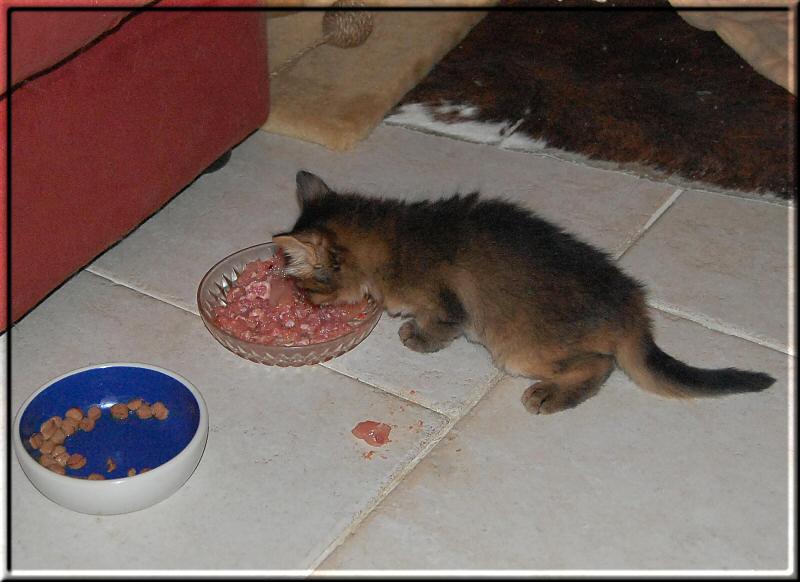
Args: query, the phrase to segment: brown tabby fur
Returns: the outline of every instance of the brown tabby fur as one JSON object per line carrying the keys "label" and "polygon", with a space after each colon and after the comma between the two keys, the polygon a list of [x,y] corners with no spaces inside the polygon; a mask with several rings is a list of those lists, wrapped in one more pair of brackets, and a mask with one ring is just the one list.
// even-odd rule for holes
{"label": "brown tabby fur", "polygon": [[615,362],[642,388],[670,397],[711,396],[764,389],[775,381],[769,375],[732,369],[708,370],[691,367],[668,356],[654,344],[643,287],[620,270],[607,255],[527,211],[504,201],[479,199],[478,193],[413,204],[332,191],[320,178],[305,171],[297,174],[298,195],[302,212],[292,232],[272,238],[288,255],[287,273],[296,276],[313,303],[355,302],[368,294],[383,302],[389,314],[410,317],[398,331],[404,345],[418,352],[439,351],[461,335],[486,346],[497,366],[511,373],[540,380],[525,391],[522,402],[532,413],[550,413],[570,408],[595,394],[614,368]]}

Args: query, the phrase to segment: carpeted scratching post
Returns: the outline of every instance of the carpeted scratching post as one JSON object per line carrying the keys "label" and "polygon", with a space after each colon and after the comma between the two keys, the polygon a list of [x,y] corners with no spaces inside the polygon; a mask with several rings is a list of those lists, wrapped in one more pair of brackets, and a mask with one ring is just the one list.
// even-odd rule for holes
{"label": "carpeted scratching post", "polygon": [[[270,116],[262,130],[313,142],[338,151],[350,149],[367,136],[393,106],[426,75],[441,58],[462,40],[487,13],[482,11],[450,12],[343,10],[305,11],[278,18],[269,18],[267,34],[271,64],[270,99]],[[356,0],[339,0],[332,7],[357,8],[365,5]],[[497,0],[469,0],[487,5],[495,4]]]}
{"label": "carpeted scratching post", "polygon": [[[372,13],[365,11],[358,11],[328,10],[324,15],[322,25],[324,41],[339,48],[352,48],[362,45],[372,32],[374,25],[374,19]],[[332,4],[332,8],[362,8],[366,5],[361,0],[338,0]]]}
{"label": "carpeted scratching post", "polygon": [[361,8],[365,6],[362,0],[338,0],[331,5],[334,10],[325,11],[322,21],[322,37],[305,46],[285,61],[275,70],[270,73],[270,78],[273,78],[288,68],[293,66],[309,52],[324,44],[328,44],[340,48],[354,48],[363,44],[372,32],[374,25],[374,18],[370,12],[353,10],[340,10],[344,9]]}

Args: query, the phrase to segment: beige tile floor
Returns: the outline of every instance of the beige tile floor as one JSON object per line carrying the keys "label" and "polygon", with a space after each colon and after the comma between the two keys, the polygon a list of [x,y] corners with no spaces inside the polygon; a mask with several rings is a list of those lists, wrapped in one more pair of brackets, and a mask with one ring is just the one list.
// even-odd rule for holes
{"label": "beige tile floor", "polygon": [[[352,152],[343,153],[259,131],[235,149],[227,167],[200,178],[144,224],[42,303],[12,330],[12,413],[43,382],[68,370],[105,361],[141,361],[172,369],[193,381],[208,401],[211,427],[207,449],[196,472],[181,490],[153,508],[122,516],[96,517],[73,513],[50,502],[31,487],[15,460],[12,464],[12,567],[21,570],[77,569],[284,570],[321,574],[351,570],[515,569],[528,571],[669,569],[782,571],[789,568],[789,451],[794,346],[788,341],[789,207],[659,183],[533,153],[515,151],[382,125]],[[613,254],[631,274],[650,284],[659,344],[670,352],[697,365],[750,367],[772,373],[779,381],[766,393],[692,402],[666,401],[639,390],[617,371],[598,395],[574,410],[549,417],[529,416],[518,400],[527,382],[500,374],[481,347],[462,341],[437,354],[421,355],[406,350],[395,336],[399,322],[384,315],[375,332],[353,351],[324,365],[288,370],[257,365],[228,353],[208,334],[198,316],[194,296],[199,279],[219,258],[291,227],[297,211],[293,190],[295,172],[304,168],[320,174],[330,185],[413,199],[474,189],[520,202]],[[353,424],[368,417],[394,424],[391,443],[367,460],[367,446],[349,435]],[[120,554],[148,556],[146,565],[118,560]]]}

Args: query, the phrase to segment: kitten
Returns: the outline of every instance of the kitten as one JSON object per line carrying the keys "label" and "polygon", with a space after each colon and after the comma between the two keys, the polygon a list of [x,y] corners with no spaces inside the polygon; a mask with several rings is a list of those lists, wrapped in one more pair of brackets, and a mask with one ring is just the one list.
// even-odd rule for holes
{"label": "kitten", "polygon": [[730,368],[714,370],[691,367],[669,356],[654,343],[643,286],[622,272],[609,256],[528,211],[505,201],[480,199],[477,193],[438,200],[411,203],[332,191],[319,177],[301,170],[296,177],[301,214],[291,233],[273,236],[273,241],[284,250],[288,259],[287,269],[315,304],[360,301],[367,293],[382,302],[389,314],[410,317],[398,331],[403,344],[418,352],[436,352],[462,335],[487,347],[496,366],[510,373],[540,380],[525,391],[521,400],[531,413],[551,413],[573,407],[596,393],[617,364],[642,388],[669,397],[713,396],[763,390],[775,382],[769,375]]}

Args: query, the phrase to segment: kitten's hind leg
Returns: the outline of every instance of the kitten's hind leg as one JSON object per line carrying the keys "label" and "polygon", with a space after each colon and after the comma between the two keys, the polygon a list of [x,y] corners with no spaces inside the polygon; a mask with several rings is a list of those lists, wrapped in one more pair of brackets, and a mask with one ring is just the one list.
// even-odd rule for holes
{"label": "kitten's hind leg", "polygon": [[522,402],[526,409],[533,414],[550,414],[574,407],[597,393],[602,385],[613,370],[614,362],[613,357],[605,354],[586,354],[557,362],[553,367],[555,372],[552,376],[527,388],[522,396]]}
{"label": "kitten's hind leg", "polygon": [[400,328],[398,334],[403,344],[410,349],[418,352],[429,353],[438,351],[446,347],[456,338],[463,334],[460,324],[455,324],[433,321],[426,318],[415,318],[407,321]]}

